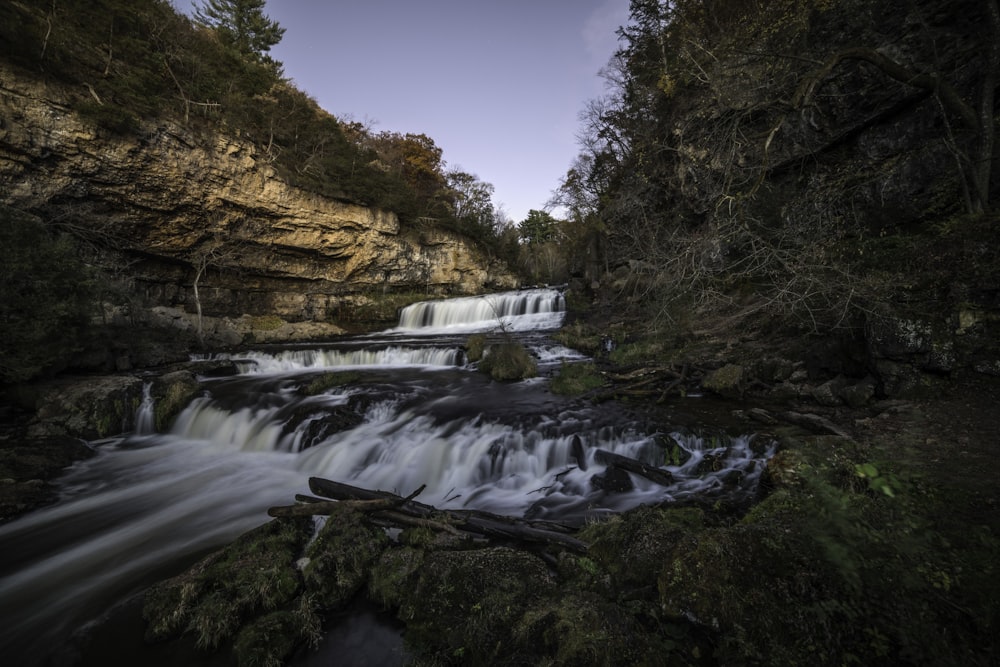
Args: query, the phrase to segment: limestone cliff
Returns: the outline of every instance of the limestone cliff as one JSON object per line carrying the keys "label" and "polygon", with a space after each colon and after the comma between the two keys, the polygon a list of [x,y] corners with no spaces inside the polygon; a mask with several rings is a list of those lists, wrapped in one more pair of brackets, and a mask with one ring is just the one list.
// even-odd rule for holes
{"label": "limestone cliff", "polygon": [[136,136],[112,136],[79,118],[66,103],[71,92],[5,66],[0,68],[0,173],[2,202],[55,222],[92,245],[100,262],[112,268],[127,265],[133,291],[149,307],[193,309],[193,286],[199,284],[199,300],[206,316],[275,315],[287,321],[325,321],[368,294],[400,289],[437,293],[471,293],[515,286],[515,277],[464,237],[438,228],[404,229],[395,214],[317,195],[285,183],[253,144],[236,136],[198,134],[168,120],[145,124]]}

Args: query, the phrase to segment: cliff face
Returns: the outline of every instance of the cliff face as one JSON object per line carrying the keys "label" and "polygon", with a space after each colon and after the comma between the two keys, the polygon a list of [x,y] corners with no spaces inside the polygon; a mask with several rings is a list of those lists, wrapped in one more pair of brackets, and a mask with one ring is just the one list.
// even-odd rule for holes
{"label": "cliff face", "polygon": [[169,122],[144,125],[138,136],[111,136],[83,121],[68,108],[66,91],[0,66],[0,196],[6,205],[31,212],[90,242],[102,263],[113,269],[128,265],[132,290],[149,306],[192,308],[194,282],[206,316],[275,315],[288,321],[325,320],[375,290],[418,290],[439,293],[471,293],[517,285],[515,277],[462,236],[438,229],[404,230],[393,213],[326,198],[286,184],[251,144],[235,136],[201,136]]}

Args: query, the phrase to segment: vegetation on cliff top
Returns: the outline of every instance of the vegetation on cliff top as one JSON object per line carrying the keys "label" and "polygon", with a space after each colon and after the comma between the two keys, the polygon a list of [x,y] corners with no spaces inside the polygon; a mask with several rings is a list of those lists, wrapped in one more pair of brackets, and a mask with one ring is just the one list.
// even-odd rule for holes
{"label": "vegetation on cliff top", "polygon": [[34,74],[70,87],[74,109],[112,133],[138,133],[141,121],[170,119],[192,130],[235,132],[257,145],[262,155],[288,182],[321,194],[397,212],[403,224],[440,226],[460,232],[498,252],[510,245],[500,239],[508,220],[491,201],[492,187],[468,172],[448,168],[432,138],[422,134],[375,133],[360,123],[341,120],[326,112],[282,75],[282,66],[266,53],[279,40],[284,30],[262,13],[263,2],[227,2],[212,0],[203,4],[194,21],[179,13],[166,0],[96,0],[86,3],[27,0],[0,4],[0,57]]}

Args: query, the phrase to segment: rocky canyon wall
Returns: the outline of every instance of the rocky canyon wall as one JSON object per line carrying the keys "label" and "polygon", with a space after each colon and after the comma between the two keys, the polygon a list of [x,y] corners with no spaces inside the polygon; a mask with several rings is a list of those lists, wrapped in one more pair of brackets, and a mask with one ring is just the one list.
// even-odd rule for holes
{"label": "rocky canyon wall", "polygon": [[103,267],[127,276],[129,288],[145,308],[174,309],[173,318],[194,311],[194,286],[206,317],[276,316],[288,322],[330,323],[340,312],[376,293],[407,290],[446,294],[465,294],[516,286],[516,277],[463,236],[438,228],[402,228],[395,213],[320,196],[285,183],[254,145],[238,136],[200,133],[163,119],[143,125],[138,133],[120,137],[96,128],[71,111],[68,90],[0,65],[0,202],[34,214],[85,241]]}

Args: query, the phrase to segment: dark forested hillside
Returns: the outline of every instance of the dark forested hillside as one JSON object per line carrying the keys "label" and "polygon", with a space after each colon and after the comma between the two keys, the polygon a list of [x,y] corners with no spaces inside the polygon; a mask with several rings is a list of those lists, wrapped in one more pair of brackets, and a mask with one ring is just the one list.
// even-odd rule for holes
{"label": "dark forested hillside", "polygon": [[619,284],[643,304],[673,321],[693,306],[737,316],[745,328],[755,321],[813,331],[861,328],[875,312],[920,300],[925,316],[953,310],[958,300],[986,308],[997,300],[997,196],[996,91],[1000,52],[1000,18],[995,1],[745,0],[632,0],[630,22],[621,32],[621,50],[608,67],[609,95],[592,102],[583,114],[583,149],[557,195],[584,230],[606,230],[606,265],[621,267]]}

